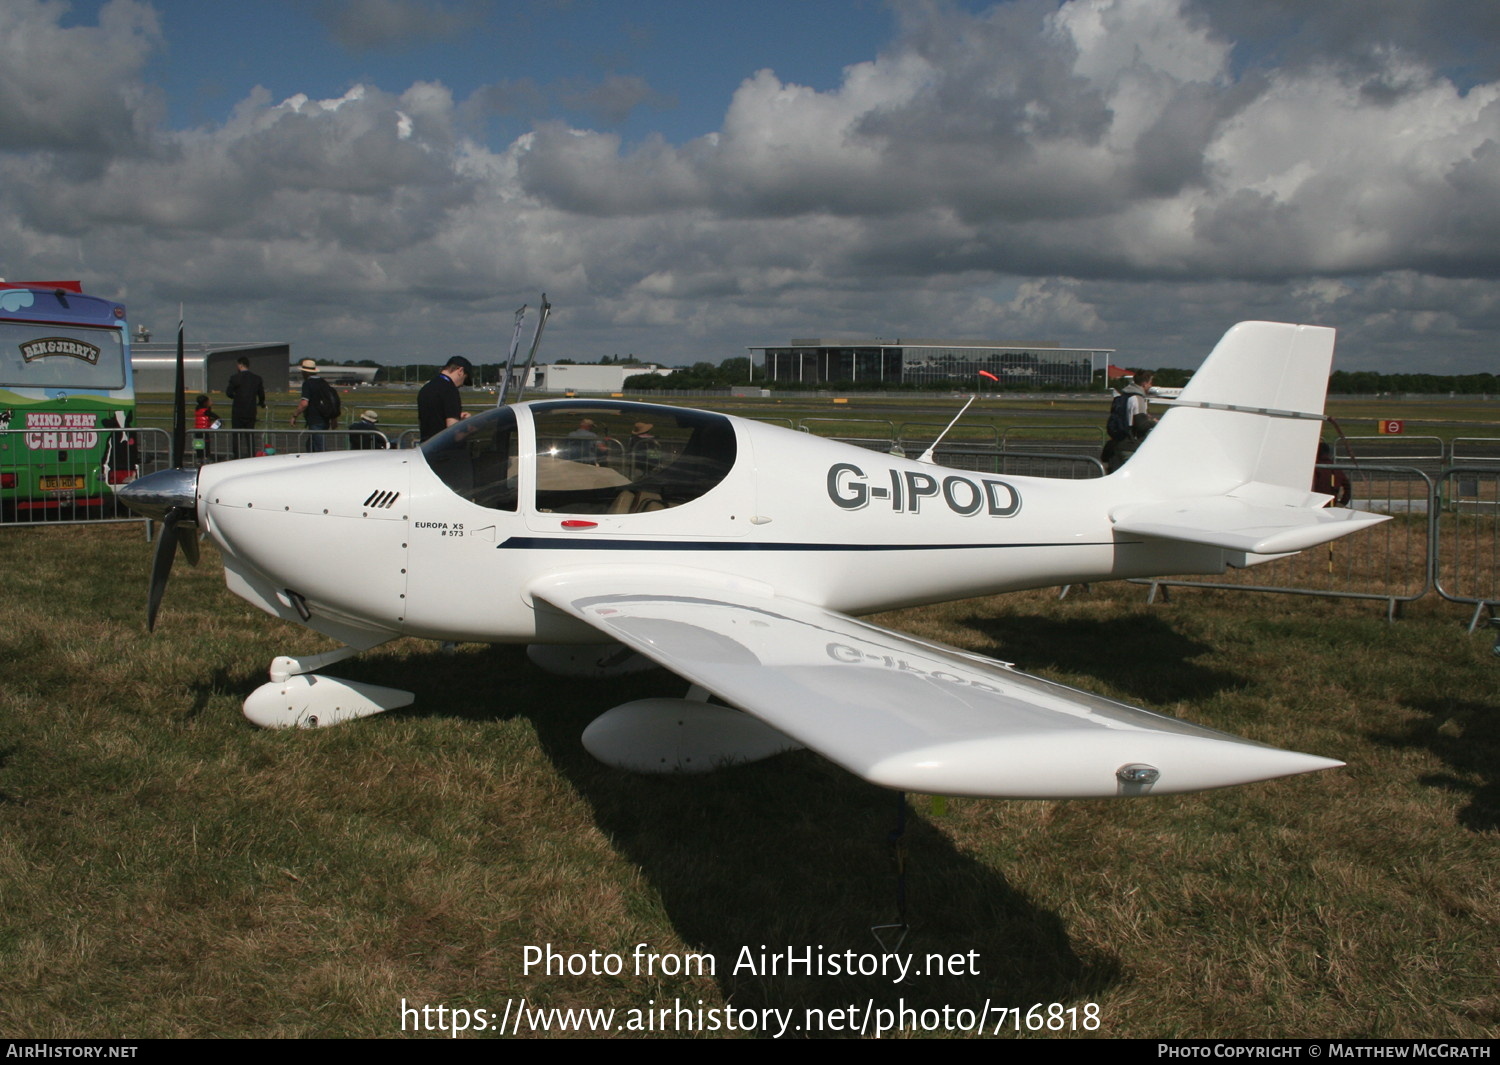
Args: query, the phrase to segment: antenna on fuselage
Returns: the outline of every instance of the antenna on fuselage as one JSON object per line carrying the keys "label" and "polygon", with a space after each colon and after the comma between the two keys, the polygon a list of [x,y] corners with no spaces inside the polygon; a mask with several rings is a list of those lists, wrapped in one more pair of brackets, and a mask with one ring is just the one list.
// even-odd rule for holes
{"label": "antenna on fuselage", "polygon": [[527,381],[530,375],[543,330],[549,318],[551,305],[548,301],[545,293],[543,293],[539,313],[539,318],[525,366],[521,372],[514,402],[520,402],[524,393]]}
{"label": "antenna on fuselage", "polygon": [[497,391],[497,406],[504,406],[510,389],[516,356],[518,351],[523,321],[528,305],[523,304],[515,313],[513,334],[509,349],[508,357],[504,366]]}
{"label": "antenna on fuselage", "polygon": [[931,464],[935,463],[934,453],[937,446],[977,398],[977,395],[972,395],[964,406],[919,458],[917,461]]}

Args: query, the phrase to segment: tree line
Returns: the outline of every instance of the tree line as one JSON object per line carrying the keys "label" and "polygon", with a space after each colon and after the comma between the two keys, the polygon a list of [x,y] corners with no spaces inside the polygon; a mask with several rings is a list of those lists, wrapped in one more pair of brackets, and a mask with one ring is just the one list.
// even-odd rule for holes
{"label": "tree line", "polygon": [[1335,371],[1330,375],[1329,392],[1336,394],[1367,394],[1390,393],[1439,394],[1455,393],[1465,395],[1500,394],[1500,377],[1490,373],[1455,375],[1443,375],[1420,373],[1406,373],[1386,374],[1367,371]]}

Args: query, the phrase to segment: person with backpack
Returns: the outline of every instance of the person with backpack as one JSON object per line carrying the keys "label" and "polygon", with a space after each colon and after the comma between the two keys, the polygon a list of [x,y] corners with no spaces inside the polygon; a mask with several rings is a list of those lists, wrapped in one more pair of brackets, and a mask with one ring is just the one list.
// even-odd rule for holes
{"label": "person with backpack", "polygon": [[336,428],[341,409],[341,401],[337,392],[330,384],[321,378],[315,361],[309,358],[300,361],[298,368],[303,375],[299,404],[294,411],[289,424],[295,425],[298,416],[304,417],[311,436],[310,451],[319,452],[326,450],[326,437],[319,431]]}
{"label": "person with backpack", "polygon": [[1100,457],[1108,473],[1112,473],[1125,464],[1157,421],[1149,413],[1148,391],[1154,379],[1153,371],[1139,370],[1134,373],[1132,380],[1114,397],[1106,427],[1107,439]]}

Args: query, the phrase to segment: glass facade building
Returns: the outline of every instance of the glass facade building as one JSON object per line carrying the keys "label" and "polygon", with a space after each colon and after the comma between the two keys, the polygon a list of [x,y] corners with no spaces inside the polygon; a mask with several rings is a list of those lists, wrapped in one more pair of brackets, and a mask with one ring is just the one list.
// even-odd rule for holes
{"label": "glass facade building", "polygon": [[952,382],[955,387],[971,387],[982,371],[994,375],[1003,387],[1088,390],[1096,367],[1106,365],[1114,349],[1064,348],[1054,342],[1026,342],[1011,344],[984,341],[927,339],[850,341],[794,338],[788,345],[750,348],[762,353],[768,381],[793,382],[815,387],[835,383],[840,385],[927,384]]}

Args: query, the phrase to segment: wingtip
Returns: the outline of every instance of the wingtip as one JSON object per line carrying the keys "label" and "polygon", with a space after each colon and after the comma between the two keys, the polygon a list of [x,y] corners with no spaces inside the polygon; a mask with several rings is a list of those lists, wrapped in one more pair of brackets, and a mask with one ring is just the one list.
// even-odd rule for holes
{"label": "wingtip", "polygon": [[874,783],[900,790],[973,797],[1029,799],[1104,798],[1178,794],[1217,789],[1344,767],[1341,761],[1224,737],[1119,732],[1072,737],[1067,745],[1057,746],[1051,738],[1039,735],[1028,740],[972,741],[933,747],[884,760],[861,774]]}

